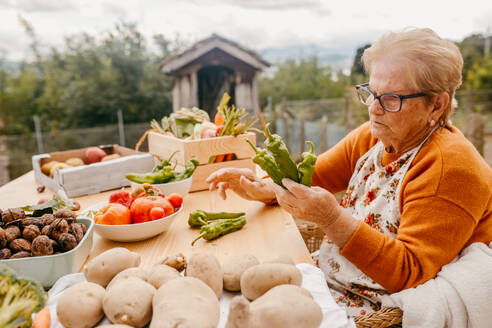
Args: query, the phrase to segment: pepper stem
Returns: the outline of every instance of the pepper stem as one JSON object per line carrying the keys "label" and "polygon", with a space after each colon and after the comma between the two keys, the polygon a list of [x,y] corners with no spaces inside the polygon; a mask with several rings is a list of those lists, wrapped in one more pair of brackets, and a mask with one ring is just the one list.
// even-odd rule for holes
{"label": "pepper stem", "polygon": [[269,129],[270,123],[267,123],[265,126],[264,131],[265,137],[269,139],[272,139],[272,137],[271,133]]}
{"label": "pepper stem", "polygon": [[201,234],[197,237],[197,238],[192,241],[191,246],[194,246],[195,242],[204,236],[206,234],[205,232]]}
{"label": "pepper stem", "polygon": [[309,152],[313,154],[314,154],[314,144],[310,141],[306,141],[305,143],[311,146],[309,147],[311,148]]}
{"label": "pepper stem", "polygon": [[173,158],[175,154],[179,152],[179,150],[175,150],[177,151],[173,152],[167,160],[169,162],[170,162],[172,158]]}
{"label": "pepper stem", "polygon": [[245,138],[245,141],[252,147],[256,154],[260,153],[259,152],[255,145],[253,145],[251,141],[249,139]]}

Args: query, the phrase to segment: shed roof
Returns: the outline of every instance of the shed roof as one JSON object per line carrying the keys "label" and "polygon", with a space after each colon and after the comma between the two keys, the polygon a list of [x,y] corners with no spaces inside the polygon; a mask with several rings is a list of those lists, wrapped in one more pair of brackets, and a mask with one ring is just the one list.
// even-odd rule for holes
{"label": "shed roof", "polygon": [[256,70],[262,70],[272,65],[260,57],[260,55],[253,51],[245,48],[241,46],[237,43],[222,37],[216,34],[212,34],[210,37],[196,43],[190,48],[164,61],[159,67],[162,72],[167,73],[174,73],[204,55],[215,49],[219,49],[244,62]]}

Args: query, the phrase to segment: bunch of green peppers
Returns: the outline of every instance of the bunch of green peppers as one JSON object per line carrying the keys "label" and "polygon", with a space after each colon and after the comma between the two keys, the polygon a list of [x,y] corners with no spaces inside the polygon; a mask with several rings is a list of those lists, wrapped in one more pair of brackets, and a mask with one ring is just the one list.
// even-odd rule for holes
{"label": "bunch of green peppers", "polygon": [[196,159],[192,159],[187,162],[183,171],[176,172],[174,167],[171,166],[171,160],[176,152],[174,152],[168,159],[164,159],[153,168],[152,172],[148,173],[130,173],[125,176],[130,181],[142,184],[144,183],[155,184],[159,184],[183,180],[190,177],[193,173],[199,163]]}
{"label": "bunch of green peppers", "polygon": [[195,242],[201,238],[203,238],[208,241],[211,241],[231,232],[236,231],[242,228],[246,224],[246,220],[244,216],[236,218],[230,219],[221,219],[208,224],[201,227],[199,237],[192,241],[192,247],[195,243]]}
{"label": "bunch of green peppers", "polygon": [[196,210],[190,213],[188,222],[191,228],[200,228],[200,235],[192,243],[192,247],[199,238],[203,238],[208,241],[216,239],[224,235],[242,228],[246,223],[245,212],[235,213],[220,212],[214,213],[207,212],[200,210]]}
{"label": "bunch of green peppers", "polygon": [[264,142],[266,149],[257,149],[247,138],[246,140],[255,151],[256,154],[253,158],[253,162],[259,165],[269,176],[275,183],[282,186],[282,178],[288,178],[294,181],[310,187],[312,184],[312,176],[317,158],[314,152],[314,144],[310,141],[305,142],[311,146],[310,151],[302,153],[302,161],[296,166],[291,157],[288,149],[280,136],[276,134],[271,134],[269,128],[269,124],[267,124],[263,133],[267,139]]}
{"label": "bunch of green peppers", "polygon": [[208,212],[201,210],[196,210],[191,212],[189,216],[188,224],[193,228],[199,228],[210,223],[212,221],[222,219],[230,219],[240,217],[246,214],[243,212],[238,213],[218,212],[214,213]]}

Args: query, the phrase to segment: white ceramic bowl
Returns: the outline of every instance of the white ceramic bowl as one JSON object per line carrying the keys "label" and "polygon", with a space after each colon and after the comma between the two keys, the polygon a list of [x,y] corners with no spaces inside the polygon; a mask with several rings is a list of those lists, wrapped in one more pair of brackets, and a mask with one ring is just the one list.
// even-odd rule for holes
{"label": "white ceramic bowl", "polygon": [[[162,191],[164,194],[166,196],[172,193],[176,193],[180,194],[184,198],[188,194],[192,183],[192,176],[188,178],[183,180],[172,182],[160,184],[150,184],[154,187]],[[130,181],[132,189],[133,190],[137,189],[141,184],[134,182]]]}
{"label": "white ceramic bowl", "polygon": [[[176,211],[176,212],[166,217],[148,222],[131,224],[121,225],[94,224],[94,229],[96,233],[107,239],[120,242],[132,242],[144,240],[155,236],[167,230],[174,219],[182,210],[183,206]],[[81,215],[93,219],[88,215],[89,211],[97,211],[107,205],[107,202],[106,202],[96,204],[84,211]]]}
{"label": "white ceramic bowl", "polygon": [[78,272],[84,263],[90,252],[92,246],[94,222],[86,217],[77,216],[77,222],[85,225],[87,230],[83,238],[74,249],[63,253],[51,255],[30,257],[15,259],[0,260],[0,264],[4,264],[10,267],[23,277],[33,279],[41,283],[43,287],[48,288],[54,284],[58,278],[68,274]]}

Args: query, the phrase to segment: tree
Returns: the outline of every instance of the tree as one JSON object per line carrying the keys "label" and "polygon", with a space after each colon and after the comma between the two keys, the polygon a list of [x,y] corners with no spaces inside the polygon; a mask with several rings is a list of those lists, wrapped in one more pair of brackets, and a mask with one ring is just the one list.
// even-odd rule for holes
{"label": "tree", "polygon": [[358,48],[357,48],[350,74],[350,80],[353,85],[364,83],[364,82],[368,81],[368,77],[367,74],[364,69],[362,61],[362,56],[365,50],[371,46],[371,44],[367,44]]}
{"label": "tree", "polygon": [[260,100],[260,106],[265,107],[268,96],[271,96],[273,103],[279,103],[284,96],[288,100],[317,99],[332,98],[343,97],[346,89],[349,84],[348,77],[344,75],[341,71],[335,71],[331,67],[321,65],[316,57],[312,57],[298,61],[290,59],[277,64],[277,71],[270,77],[266,76],[259,80]]}
{"label": "tree", "polygon": [[63,49],[52,48],[46,53],[42,53],[34,29],[26,20],[21,21],[32,42],[31,50],[36,53],[32,62],[23,62],[17,72],[2,72],[0,79],[0,99],[2,106],[0,110],[0,119],[7,123],[0,133],[21,133],[33,130],[32,115],[40,115],[42,130],[65,129],[75,127],[85,127],[115,123],[117,119],[117,111],[121,109],[126,122],[146,122],[154,118],[159,118],[170,113],[172,109],[172,81],[170,77],[159,72],[158,67],[161,61],[171,55],[179,47],[162,35],[153,38],[162,52],[156,54],[149,51],[146,41],[138,30],[136,24],[123,22],[116,25],[114,29],[99,38],[83,33],[66,37]]}

